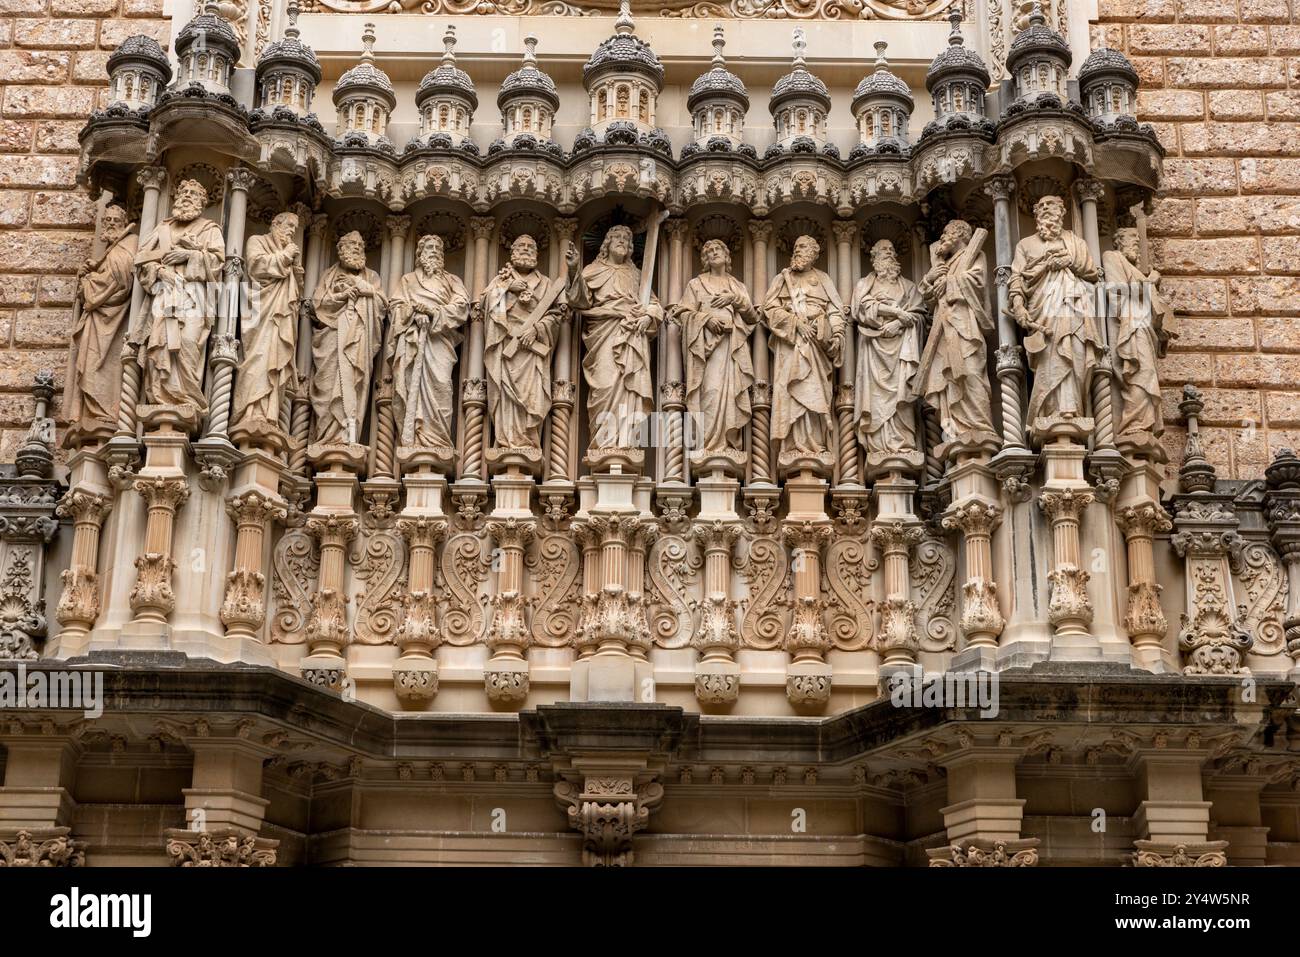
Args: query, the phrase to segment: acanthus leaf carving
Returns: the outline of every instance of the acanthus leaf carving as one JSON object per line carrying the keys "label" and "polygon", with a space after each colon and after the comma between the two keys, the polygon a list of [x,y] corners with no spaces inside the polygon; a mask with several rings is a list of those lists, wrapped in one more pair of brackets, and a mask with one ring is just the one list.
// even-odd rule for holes
{"label": "acanthus leaf carving", "polygon": [[470,532],[459,532],[448,539],[442,555],[442,577],[448,596],[443,618],[443,635],[448,644],[458,646],[473,644],[482,637],[485,627],[485,600],[480,594],[480,586],[487,580],[490,563],[484,559],[482,552],[483,541],[480,535]]}
{"label": "acanthus leaf carving", "polygon": [[702,563],[698,555],[693,555],[686,540],[677,535],[664,535],[652,546],[646,570],[650,586],[651,608],[650,628],[656,645],[665,648],[682,648],[690,642],[694,630],[695,616],[692,611],[692,602],[688,589],[693,582]]}
{"label": "acanthus leaf carving", "polygon": [[763,535],[750,539],[742,570],[750,591],[740,632],[745,647],[769,650],[779,648],[788,629],[788,617],[784,605],[776,599],[783,589],[789,563],[785,549],[776,537]]}

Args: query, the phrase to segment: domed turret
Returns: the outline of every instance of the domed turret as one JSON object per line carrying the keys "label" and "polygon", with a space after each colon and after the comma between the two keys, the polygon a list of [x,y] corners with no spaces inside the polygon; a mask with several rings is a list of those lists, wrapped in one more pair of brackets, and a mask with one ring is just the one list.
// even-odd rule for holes
{"label": "domed turret", "polygon": [[906,149],[908,145],[908,126],[914,103],[909,86],[890,71],[885,56],[887,45],[883,40],[875,44],[877,55],[875,71],[864,77],[855,90],[852,105],[852,111],[856,120],[860,138],[860,145],[869,149]]}
{"label": "domed turret", "polygon": [[1092,52],[1085,60],[1079,71],[1079,84],[1082,101],[1092,118],[1109,124],[1122,117],[1131,117],[1135,115],[1136,95],[1139,78],[1135,69],[1127,58],[1120,52],[1109,48],[1102,48]]}
{"label": "domed turret", "polygon": [[723,52],[725,45],[723,26],[717,25],[714,29],[714,54],[710,70],[698,77],[689,90],[686,106],[692,117],[695,143],[702,147],[715,137],[724,137],[732,147],[739,145],[743,135],[744,120],[749,104],[747,90],[742,80],[727,69]]}
{"label": "domed turret", "polygon": [[447,136],[453,145],[458,145],[468,138],[473,115],[478,103],[474,85],[467,73],[456,66],[454,47],[456,43],[455,27],[449,25],[444,35],[444,53],[440,65],[425,75],[418,88],[415,99],[421,122],[421,137],[425,139],[433,135],[440,134]]}
{"label": "domed turret", "polygon": [[935,119],[924,129],[927,134],[958,126],[969,127],[984,123],[991,124],[985,117],[985,98],[990,82],[990,74],[985,64],[978,54],[965,47],[961,29],[962,14],[959,5],[954,5],[949,16],[951,27],[948,46],[934,58],[926,76],[925,84],[932,97]]}
{"label": "domed turret", "polygon": [[288,21],[283,38],[267,45],[258,60],[256,68],[258,106],[268,111],[280,107],[287,107],[301,116],[310,112],[315,90],[323,75],[315,52],[301,41],[297,21],[300,12],[297,0],[291,0],[287,10]]}
{"label": "domed turret", "polygon": [[1040,4],[1033,3],[1028,24],[1012,41],[1007,58],[1007,69],[1014,81],[1017,101],[1032,101],[1044,96],[1054,96],[1064,103],[1067,99],[1068,70],[1072,60],[1069,45],[1063,37],[1048,26]]}
{"label": "domed turret", "polygon": [[663,65],[648,43],[635,36],[635,27],[628,0],[622,0],[615,33],[597,47],[583,69],[583,80],[590,99],[590,120],[592,132],[598,140],[602,140],[612,124],[624,125],[632,135],[648,133],[654,129],[658,94],[662,91],[664,72]]}
{"label": "domed turret", "polygon": [[155,105],[159,94],[171,80],[172,70],[166,53],[154,38],[144,35],[136,35],[127,38],[107,59],[107,69],[109,76],[109,104],[121,103],[132,109],[149,109]]}
{"label": "domed turret", "polygon": [[501,112],[504,143],[509,147],[520,135],[531,135],[544,142],[551,139],[555,112],[559,106],[558,90],[552,78],[538,67],[536,53],[538,38],[531,34],[524,39],[525,51],[521,68],[505,77],[496,101]]}
{"label": "domed turret", "polygon": [[332,97],[338,111],[338,134],[344,138],[353,133],[362,134],[371,146],[386,140],[387,125],[396,101],[392,84],[387,75],[375,65],[374,46],[376,40],[373,23],[365,23],[363,35],[363,50],[359,63],[345,72],[335,86]]}
{"label": "domed turret", "polygon": [[179,61],[178,88],[197,83],[212,93],[228,93],[231,73],[240,56],[240,42],[232,26],[221,16],[216,3],[209,0],[200,14],[189,21],[176,38],[175,49]]}
{"label": "domed turret", "polygon": [[832,104],[826,84],[807,70],[804,55],[806,42],[802,28],[795,28],[792,41],[793,53],[792,71],[779,79],[773,87],[769,103],[769,108],[776,126],[777,146],[785,148],[800,138],[809,138],[819,147],[826,141],[826,117]]}

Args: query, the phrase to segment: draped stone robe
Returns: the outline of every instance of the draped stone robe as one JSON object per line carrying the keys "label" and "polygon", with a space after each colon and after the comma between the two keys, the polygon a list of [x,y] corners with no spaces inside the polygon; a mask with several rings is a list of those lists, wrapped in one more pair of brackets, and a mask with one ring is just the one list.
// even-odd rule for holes
{"label": "draped stone robe", "polygon": [[234,390],[234,406],[239,422],[251,422],[260,419],[273,426],[279,423],[282,404],[287,401],[286,391],[296,380],[295,355],[298,310],[303,291],[304,270],[291,244],[283,244],[271,233],[251,237],[247,242],[248,272],[255,289],[251,310],[241,318],[241,337],[243,357]]}
{"label": "draped stone robe", "polygon": [[393,380],[393,404],[400,445],[430,448],[451,448],[455,445],[452,434],[453,380],[457,347],[463,338],[462,330],[468,318],[469,298],[462,280],[443,269],[430,276],[418,269],[403,276],[390,303],[390,357]]}
{"label": "draped stone robe", "polygon": [[139,241],[132,225],[127,234],[114,243],[80,280],[78,289],[81,308],[76,325],[72,332],[73,356],[65,389],[64,411],[72,427],[87,430],[115,427],[119,409],[122,374],[122,349],[125,339],[134,275],[134,263]]}
{"label": "draped stone robe", "polygon": [[640,301],[641,272],[630,260],[620,264],[598,259],[571,280],[568,293],[571,306],[583,313],[584,375],[588,390],[586,395],[592,444],[627,445],[642,427],[642,419],[654,409],[650,346],[664,312],[653,292],[646,307],[648,321],[645,331],[636,332],[631,314]]}
{"label": "draped stone robe", "polygon": [[[693,447],[705,453],[728,450],[742,451],[744,447],[743,430],[751,419],[750,391],[754,378],[749,341],[757,316],[742,282],[733,276],[704,273],[688,282],[680,307],[686,386],[686,404],[693,420]],[[735,295],[740,306],[718,309],[710,305],[713,298],[725,292]],[[708,321],[714,317],[724,323],[721,333],[708,330]]]}
{"label": "draped stone robe", "polygon": [[[1066,230],[1058,239],[1047,242],[1035,234],[1017,244],[1009,285],[1011,296],[1022,295],[1032,321],[1045,324],[1042,332],[1026,336],[1024,343],[1034,375],[1027,417],[1031,425],[1044,418],[1084,416],[1087,406],[1089,382],[1102,344],[1097,328],[1094,282],[1099,273],[1083,239]],[[1048,269],[1044,258],[1053,250],[1064,249],[1071,261],[1066,269]]]}
{"label": "draped stone robe", "polygon": [[[859,281],[852,297],[851,314],[859,330],[862,347],[858,350],[854,398],[854,418],[858,433],[869,455],[914,451],[919,449],[915,412],[909,405],[914,376],[919,365],[924,305],[915,283],[901,276],[887,282],[874,272]],[[901,331],[895,336],[885,336],[884,329],[894,318],[879,313],[881,305],[893,306],[907,313],[911,321],[900,320]]]}
{"label": "draped stone robe", "polygon": [[[378,274],[367,267],[359,273],[348,272],[341,264],[335,264],[323,276],[317,288],[313,302],[316,318],[312,344],[313,366],[310,397],[315,418],[314,441],[320,443],[346,443],[359,441],[365,416],[373,363],[380,347],[383,317],[386,305]],[[346,292],[361,280],[368,288],[349,302]]]}
{"label": "draped stone robe", "polygon": [[986,304],[987,256],[981,251],[969,258],[959,251],[945,261],[937,260],[922,282],[920,292],[933,309],[933,320],[915,379],[915,393],[937,412],[946,439],[967,436],[976,441],[996,437],[993,431],[991,394],[988,375],[986,336],[994,331],[994,323]]}
{"label": "draped stone robe", "polygon": [[1161,351],[1161,336],[1173,332],[1173,311],[1149,277],[1119,251],[1107,251],[1102,255],[1110,309],[1118,322],[1114,353],[1123,407],[1116,434],[1139,438],[1157,438],[1163,434],[1162,398],[1157,373],[1157,364]]}
{"label": "draped stone robe", "polygon": [[[142,335],[143,396],[146,403],[178,406],[189,403],[203,414],[208,408],[203,386],[207,342],[216,311],[224,254],[224,240],[218,224],[201,216],[185,224],[173,217],[163,221],[139,247],[136,257],[137,271],[146,293],[147,332]],[[161,256],[173,250],[188,253],[186,265],[176,267],[162,264]]]}
{"label": "draped stone robe", "polygon": [[[504,448],[539,448],[541,444],[541,427],[550,409],[552,398],[550,364],[560,324],[563,320],[564,293],[558,283],[535,269],[525,274],[510,266],[490,282],[481,297],[486,326],[484,363],[487,377],[489,410],[494,432],[493,445]],[[523,279],[533,297],[527,306],[508,287],[517,279]],[[531,328],[536,334],[531,346],[525,348],[519,340]]]}
{"label": "draped stone robe", "polygon": [[[829,352],[833,337],[844,335],[843,307],[828,274],[811,267],[801,273],[786,267],[772,282],[763,304],[763,313],[771,333],[770,346],[773,354],[771,438],[782,441],[781,457],[791,454],[822,455],[828,451],[826,426],[832,411],[835,363]],[[810,324],[812,333],[809,337],[798,329],[800,316]]]}

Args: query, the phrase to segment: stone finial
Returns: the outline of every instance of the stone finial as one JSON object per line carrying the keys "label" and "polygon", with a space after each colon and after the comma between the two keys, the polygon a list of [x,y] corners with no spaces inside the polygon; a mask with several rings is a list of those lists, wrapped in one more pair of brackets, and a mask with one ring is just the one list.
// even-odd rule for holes
{"label": "stone finial", "polygon": [[455,65],[456,29],[454,25],[448,25],[443,37],[444,49],[444,53],[442,57],[442,63],[448,65]]}
{"label": "stone finial", "polygon": [[1187,435],[1182,464],[1179,470],[1180,489],[1185,493],[1208,492],[1213,490],[1217,475],[1214,467],[1204,456],[1199,434],[1199,416],[1204,406],[1201,393],[1194,385],[1186,384],[1183,390],[1183,398],[1179,405],[1179,409],[1187,424]]}
{"label": "stone finial", "polygon": [[961,25],[963,18],[963,12],[961,3],[954,3],[950,9],[949,17],[950,27],[949,43],[952,45],[961,45],[965,42],[961,32]]}
{"label": "stone finial", "polygon": [[801,27],[795,27],[792,33],[793,64],[796,69],[801,69],[805,68],[805,52],[807,45],[804,32]]}
{"label": "stone finial", "polygon": [[721,67],[725,66],[725,59],[723,52],[725,45],[724,28],[719,24],[714,27],[713,39],[712,44],[714,51],[712,62],[713,67]]}
{"label": "stone finial", "polygon": [[292,38],[300,36],[300,31],[297,26],[297,21],[300,14],[300,8],[298,0],[290,0],[287,9],[288,24],[284,30],[284,36]]}
{"label": "stone finial", "polygon": [[621,34],[632,34],[635,30],[635,23],[631,14],[630,0],[620,0],[620,4],[619,15],[616,21],[615,32]]}
{"label": "stone finial", "polygon": [[534,34],[528,34],[524,39],[525,50],[522,61],[526,64],[535,64],[537,61],[536,50],[538,43],[538,37]]}
{"label": "stone finial", "polygon": [[374,47],[376,40],[375,26],[373,22],[368,22],[364,24],[362,39],[363,49],[360,58],[363,62],[372,62],[375,60]]}
{"label": "stone finial", "polygon": [[1265,474],[1268,487],[1273,490],[1300,490],[1300,459],[1291,448],[1281,448],[1276,451],[1273,461],[1265,468]]}
{"label": "stone finial", "polygon": [[875,66],[879,70],[888,69],[888,62],[885,54],[888,45],[886,41],[882,40],[875,41],[874,47],[876,54]]}

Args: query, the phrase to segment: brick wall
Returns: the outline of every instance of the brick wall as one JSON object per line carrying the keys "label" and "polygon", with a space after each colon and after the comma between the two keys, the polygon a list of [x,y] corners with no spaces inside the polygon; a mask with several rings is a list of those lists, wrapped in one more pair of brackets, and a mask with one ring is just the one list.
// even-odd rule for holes
{"label": "brick wall", "polygon": [[14,449],[33,413],[29,389],[34,372],[42,368],[54,369],[59,390],[63,386],[76,271],[90,251],[94,212],[88,194],[75,184],[78,148],[77,133],[106,90],[105,60],[124,38],[141,32],[167,43],[169,24],[162,16],[162,0],[0,0],[0,461],[12,461]]}
{"label": "brick wall", "polygon": [[[1162,365],[1167,419],[1177,417],[1176,399],[1184,382],[1196,383],[1205,394],[1204,430],[1208,454],[1224,477],[1259,477],[1272,452],[1282,446],[1300,447],[1300,29],[1287,0],[1100,0],[1092,41],[1125,51],[1140,73],[1139,119],[1154,124],[1168,152],[1162,192],[1151,221],[1154,259],[1182,321],[1182,336]],[[1181,452],[1182,429],[1170,428],[1165,440],[1172,453]]]}

